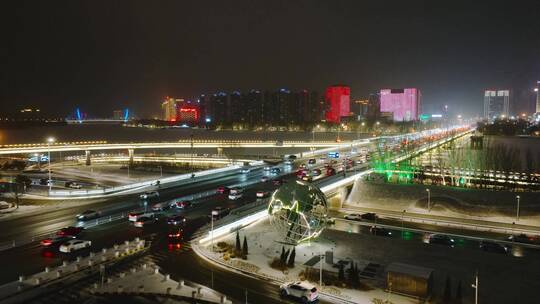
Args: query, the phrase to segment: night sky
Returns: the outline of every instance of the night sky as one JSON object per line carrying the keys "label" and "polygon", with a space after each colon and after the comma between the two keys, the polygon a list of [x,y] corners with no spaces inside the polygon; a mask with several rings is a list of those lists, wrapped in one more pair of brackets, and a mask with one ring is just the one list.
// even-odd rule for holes
{"label": "night sky", "polygon": [[14,106],[36,106],[55,114],[66,115],[78,106],[90,116],[111,116],[114,109],[129,107],[141,116],[158,112],[160,102],[165,95],[190,98],[199,94],[235,90],[288,88],[324,91],[326,86],[337,83],[350,84],[353,98],[363,98],[383,87],[418,87],[423,91],[424,112],[436,112],[446,103],[454,113],[481,114],[483,89],[491,87],[509,87],[514,89],[515,111],[533,110],[532,88],[540,76],[540,1],[412,1],[276,1],[37,1],[12,1],[2,2],[0,13],[0,94],[1,112]]}

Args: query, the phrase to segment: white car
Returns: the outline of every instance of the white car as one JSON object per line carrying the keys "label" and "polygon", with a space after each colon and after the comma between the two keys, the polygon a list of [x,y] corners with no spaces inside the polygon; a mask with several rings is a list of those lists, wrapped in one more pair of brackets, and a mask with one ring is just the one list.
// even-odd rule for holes
{"label": "white car", "polygon": [[270,192],[269,194],[269,191],[261,190],[256,192],[256,197],[260,198],[264,198],[268,196],[269,196]]}
{"label": "white car", "polygon": [[262,170],[266,171],[270,171],[271,169],[271,167],[269,166],[264,166],[264,169]]}
{"label": "white car", "polygon": [[353,214],[348,214],[343,217],[348,220],[361,221],[362,219],[362,218],[361,214],[351,213]]}
{"label": "white car", "polygon": [[130,212],[128,215],[128,220],[132,222],[136,222],[139,218],[144,217],[153,217],[154,215],[155,214],[150,212],[146,213],[142,211],[141,211],[139,212]]}
{"label": "white car", "polygon": [[241,169],[241,173],[246,174],[251,172],[251,168],[249,167],[244,167]]}
{"label": "white car", "polygon": [[239,199],[243,197],[243,193],[241,192],[233,193],[231,192],[228,197],[231,200],[235,200]]}
{"label": "white car", "polygon": [[231,194],[239,194],[243,192],[243,189],[239,187],[233,187],[235,188],[231,188],[229,192]]}
{"label": "white car", "polygon": [[318,292],[316,287],[306,282],[288,282],[290,283],[285,283],[280,286],[280,296],[285,297],[290,296],[299,299],[303,303],[312,303],[317,301],[319,296]]}
{"label": "white car", "polygon": [[152,210],[155,211],[163,211],[171,208],[172,206],[173,205],[169,202],[160,202],[162,203],[158,203],[152,206]]}
{"label": "white car", "polygon": [[140,198],[144,200],[148,199],[155,198],[159,197],[159,193],[156,191],[149,191],[140,195]]}
{"label": "white car", "polygon": [[74,239],[68,241],[60,246],[59,249],[60,252],[68,253],[85,248],[87,248],[91,246],[91,241],[87,240],[84,240]]}

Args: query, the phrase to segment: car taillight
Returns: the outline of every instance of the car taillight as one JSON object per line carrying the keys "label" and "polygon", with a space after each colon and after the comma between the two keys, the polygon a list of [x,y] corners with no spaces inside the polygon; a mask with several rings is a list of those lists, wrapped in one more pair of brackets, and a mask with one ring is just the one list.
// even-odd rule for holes
{"label": "car taillight", "polygon": [[41,245],[48,246],[52,244],[52,241],[50,240],[43,240],[41,243],[43,244]]}
{"label": "car taillight", "polygon": [[140,221],[137,221],[136,224],[141,225],[144,223]]}

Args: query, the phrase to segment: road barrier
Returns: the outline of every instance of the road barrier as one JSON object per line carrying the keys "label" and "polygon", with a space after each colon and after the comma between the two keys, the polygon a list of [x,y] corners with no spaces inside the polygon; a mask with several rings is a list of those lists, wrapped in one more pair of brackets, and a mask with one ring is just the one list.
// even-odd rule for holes
{"label": "road barrier", "polygon": [[124,192],[143,189],[147,187],[160,185],[161,186],[170,183],[189,180],[190,181],[196,181],[201,178],[206,177],[210,175],[217,174],[240,169],[242,165],[233,165],[227,167],[208,170],[193,173],[189,173],[176,176],[163,178],[142,182],[126,185],[101,189],[85,190],[53,190],[49,193],[51,197],[57,197],[61,198],[70,197],[87,197],[117,194]]}

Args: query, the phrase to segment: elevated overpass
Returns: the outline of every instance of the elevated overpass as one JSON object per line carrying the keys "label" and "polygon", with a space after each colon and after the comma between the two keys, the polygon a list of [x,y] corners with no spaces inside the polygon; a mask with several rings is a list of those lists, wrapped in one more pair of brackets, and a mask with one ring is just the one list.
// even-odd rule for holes
{"label": "elevated overpass", "polygon": [[0,155],[28,154],[35,153],[76,151],[92,151],[115,150],[155,149],[206,148],[317,148],[340,147],[349,147],[352,142],[318,141],[221,141],[215,140],[195,141],[185,140],[187,141],[165,142],[118,143],[111,143],[100,141],[85,142],[87,141],[63,143],[54,143],[49,145],[45,143],[27,144],[18,144],[4,145],[0,146]]}

